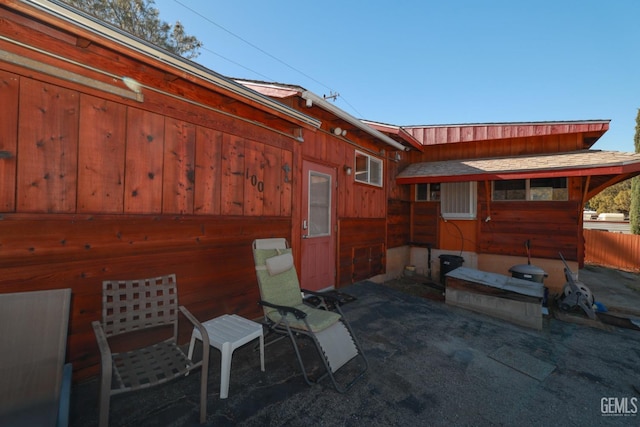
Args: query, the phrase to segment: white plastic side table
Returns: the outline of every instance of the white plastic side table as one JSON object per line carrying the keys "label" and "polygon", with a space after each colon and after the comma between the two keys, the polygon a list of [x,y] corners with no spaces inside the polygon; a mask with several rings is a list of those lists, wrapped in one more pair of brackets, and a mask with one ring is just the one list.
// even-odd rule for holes
{"label": "white plastic side table", "polygon": [[[228,398],[229,383],[232,357],[234,350],[258,337],[260,341],[260,354],[261,370],[265,372],[264,361],[264,338],[262,325],[237,315],[234,314],[230,315],[224,315],[207,321],[202,323],[209,335],[210,345],[221,351],[221,374],[220,399]],[[198,329],[194,328],[192,334],[188,352],[189,359],[192,357],[195,341],[196,339],[203,340]]]}

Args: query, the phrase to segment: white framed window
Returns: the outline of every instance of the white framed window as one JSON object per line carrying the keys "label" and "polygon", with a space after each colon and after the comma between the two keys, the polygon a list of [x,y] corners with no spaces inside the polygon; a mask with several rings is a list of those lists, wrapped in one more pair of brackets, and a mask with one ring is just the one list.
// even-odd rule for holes
{"label": "white framed window", "polygon": [[441,183],[441,213],[444,219],[475,219],[477,207],[477,182],[453,182],[451,183]]}
{"label": "white framed window", "polygon": [[415,185],[415,201],[440,201],[441,187],[440,183],[419,183]]}
{"label": "white framed window", "polygon": [[354,177],[355,181],[382,187],[383,177],[383,164],[381,160],[366,154],[356,151],[355,154],[355,172]]}
{"label": "white framed window", "polygon": [[568,200],[568,186],[566,177],[557,177],[553,178],[542,178],[492,181],[492,200],[497,201],[564,201]]}

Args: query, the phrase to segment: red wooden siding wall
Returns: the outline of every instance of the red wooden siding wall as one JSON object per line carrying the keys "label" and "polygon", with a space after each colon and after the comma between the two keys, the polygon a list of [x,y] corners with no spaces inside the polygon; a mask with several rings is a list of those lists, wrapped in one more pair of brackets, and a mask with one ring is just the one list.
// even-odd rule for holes
{"label": "red wooden siding wall", "polygon": [[[13,155],[9,163],[4,158],[2,164],[17,162],[17,182],[12,191],[6,180],[3,186],[1,205],[7,207],[6,211],[61,213],[190,214],[269,216],[289,216],[291,211],[291,179],[285,177],[284,165],[293,163],[289,144],[288,150],[198,126],[181,120],[126,106],[60,87],[5,73],[4,81],[20,83],[21,98],[18,103],[18,91],[2,89],[3,105],[12,105],[19,113],[18,125],[13,135],[7,135],[3,149]],[[11,178],[10,167],[5,166],[7,179]]]}
{"label": "red wooden siding wall", "polygon": [[401,153],[401,161],[387,161],[386,179],[388,203],[387,212],[387,246],[389,249],[406,245],[411,241],[411,217],[413,186],[409,185],[398,185],[395,180],[396,175],[409,164],[409,158],[412,156],[408,153]]}
{"label": "red wooden siding wall", "polygon": [[[542,202],[528,201],[524,202],[510,201],[495,202],[490,200],[490,183],[480,182],[478,186],[477,225],[475,233],[478,253],[490,254],[526,256],[524,241],[531,240],[531,256],[553,259],[559,259],[558,251],[568,260],[578,260],[584,249],[579,224],[579,215],[581,214],[582,182],[581,178],[570,178],[568,182],[569,186],[569,200],[560,202],[546,201]],[[412,201],[411,206],[411,240],[420,243],[431,243],[437,249],[440,237],[439,202],[418,202]],[[490,215],[491,221],[485,221]]]}
{"label": "red wooden siding wall", "polygon": [[382,219],[341,219],[338,224],[339,230],[338,256],[339,270],[339,284],[350,284],[380,274],[384,273],[386,265],[385,260],[386,251],[385,238],[386,231],[385,226],[386,220]]}
{"label": "red wooden siding wall", "polygon": [[[202,320],[233,311],[251,318],[261,315],[250,244],[255,238],[281,236],[291,239],[293,139],[223,117],[218,117],[172,100],[177,118],[81,92],[0,69],[2,109],[10,119],[0,126],[0,171],[2,175],[0,238],[1,293],[68,287],[73,291],[68,354],[79,379],[96,374],[98,358],[90,321],[100,319],[102,281],[108,279],[137,278],[177,273],[181,302]],[[255,139],[243,138],[224,129],[244,131]],[[218,129],[206,126],[216,122]],[[182,330],[185,340],[190,331]]]}
{"label": "red wooden siding wall", "polygon": [[[187,306],[198,319],[205,320],[226,313],[237,313],[252,319],[261,315],[257,303],[259,296],[252,260],[251,243],[256,237],[289,236],[291,224],[287,218],[231,217],[194,216],[177,218],[144,216],[128,216],[117,218],[106,216],[83,217],[67,215],[11,215],[0,221],[0,239],[2,250],[0,292],[19,292],[44,289],[71,288],[73,293],[67,353],[68,360],[72,362],[78,379],[98,374],[99,359],[95,338],[89,322],[101,317],[101,284],[102,280],[150,277],[173,273],[177,275],[180,304]],[[181,342],[188,341],[191,330],[187,322],[182,322]]]}
{"label": "red wooden siding wall", "polygon": [[[68,353],[78,379],[97,374],[98,353],[90,322],[100,318],[102,280],[149,277],[172,273],[177,274],[180,301],[202,320],[233,311],[250,318],[261,316],[250,242],[257,238],[282,236],[296,245],[299,241],[301,162],[304,158],[337,168],[338,175],[338,214],[341,225],[336,252],[353,258],[354,251],[369,250],[365,263],[349,264],[339,271],[338,285],[350,284],[356,276],[363,279],[384,270],[386,188],[356,183],[344,173],[343,165],[353,166],[356,148],[382,158],[380,142],[362,138],[362,147],[348,144],[325,131],[312,131],[302,126],[303,143],[295,139],[293,129],[301,130],[300,125],[269,114],[178,77],[135,60],[98,43],[77,44],[75,37],[0,8],[5,30],[11,28],[45,50],[64,52],[65,57],[120,75],[128,75],[159,87],[158,91],[146,89],[141,103],[5,62],[0,62],[0,137],[0,209],[1,293],[69,287],[73,290]],[[163,91],[180,93],[211,108],[166,95]],[[0,40],[0,48],[27,53]],[[64,68],[70,65],[58,60],[53,66]],[[181,331],[183,340],[188,339],[188,328]]]}
{"label": "red wooden siding wall", "polygon": [[[361,218],[384,218],[386,214],[386,205],[387,201],[385,188],[356,182],[353,175],[345,175],[344,165],[354,168],[355,152],[358,148],[352,145],[346,144],[328,133],[322,132],[306,133],[304,143],[300,146],[303,158],[336,168],[338,176],[338,217]],[[378,158],[383,158],[380,154],[376,154],[379,150],[375,144],[362,140],[364,147],[359,150]]]}
{"label": "red wooden siding wall", "polygon": [[387,242],[388,248],[400,247],[409,244],[411,232],[410,221],[411,203],[407,201],[393,200],[389,199],[389,203],[387,217]]}
{"label": "red wooden siding wall", "polygon": [[[386,188],[355,182],[353,175],[345,175],[344,165],[354,168],[355,153],[356,149],[379,158],[384,158],[379,154],[380,148],[376,144],[366,140],[362,141],[363,147],[359,148],[342,142],[329,133],[320,131],[315,133],[305,133],[305,141],[300,146],[301,156],[305,159],[332,167],[336,169],[338,182],[337,213],[338,217],[337,262],[337,286],[345,286],[362,279],[384,272],[385,265],[377,266],[364,265],[355,267],[358,272],[354,274],[353,252],[373,248],[378,251],[386,246],[386,223],[387,205]],[[294,224],[293,232],[294,252],[296,239],[300,238],[300,224]],[[298,212],[301,208],[294,202],[294,222],[300,217]]]}
{"label": "red wooden siding wall", "polygon": [[411,217],[411,241],[423,244],[431,244],[432,248],[439,248],[439,217],[440,211],[438,202],[414,202],[412,206]]}
{"label": "red wooden siding wall", "polygon": [[[570,178],[568,183],[569,187],[569,201],[489,201],[491,195],[487,193],[487,186],[478,183],[478,216],[479,220],[478,243],[478,251],[482,253],[506,255],[526,256],[525,241],[530,240],[532,257],[559,259],[559,251],[568,260],[578,260],[583,248],[579,225],[579,212],[581,215],[581,182],[579,178]],[[489,215],[491,221],[484,221]]]}

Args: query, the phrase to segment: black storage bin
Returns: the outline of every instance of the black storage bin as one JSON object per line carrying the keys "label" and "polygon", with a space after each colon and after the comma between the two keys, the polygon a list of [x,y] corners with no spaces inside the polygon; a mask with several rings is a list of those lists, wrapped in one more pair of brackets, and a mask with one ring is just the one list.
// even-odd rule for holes
{"label": "black storage bin", "polygon": [[440,280],[441,284],[445,285],[446,274],[451,271],[457,269],[455,268],[461,267],[464,261],[464,258],[456,255],[443,254],[439,256],[440,260]]}

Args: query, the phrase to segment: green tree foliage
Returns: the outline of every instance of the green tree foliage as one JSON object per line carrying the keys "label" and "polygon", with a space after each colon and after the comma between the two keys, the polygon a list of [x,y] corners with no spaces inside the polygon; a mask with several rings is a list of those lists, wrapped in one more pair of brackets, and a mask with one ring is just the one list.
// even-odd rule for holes
{"label": "green tree foliage", "polygon": [[178,21],[173,25],[159,19],[159,12],[153,0],[63,0],[68,4],[115,26],[168,51],[188,59],[197,57],[202,43],[196,38],[185,33],[184,26]]}
{"label": "green tree foliage", "polygon": [[[629,215],[630,221],[630,229],[632,234],[640,234],[640,177],[636,177],[631,180],[632,182],[630,194],[630,211]],[[640,108],[637,114],[634,141],[635,152],[640,154]]]}
{"label": "green tree foliage", "polygon": [[595,210],[599,213],[620,213],[629,214],[631,201],[631,180],[627,180],[606,188],[588,201],[588,208]]}

